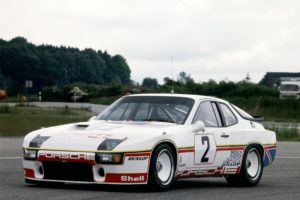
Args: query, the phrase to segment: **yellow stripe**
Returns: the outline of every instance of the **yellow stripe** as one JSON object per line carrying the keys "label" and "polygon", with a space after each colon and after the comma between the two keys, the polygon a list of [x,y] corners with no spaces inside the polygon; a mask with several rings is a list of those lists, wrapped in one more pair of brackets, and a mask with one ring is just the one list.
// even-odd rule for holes
{"label": "yellow stripe", "polygon": [[[231,147],[234,146],[232,147],[242,146],[243,147],[247,145],[245,144],[230,144],[226,145],[218,145],[215,147]],[[177,149],[183,149],[196,148],[193,146],[188,146],[184,147],[180,147]],[[269,146],[276,145],[276,143],[272,144],[261,144],[264,146]]]}
{"label": "yellow stripe", "polygon": [[187,146],[185,147],[181,147],[177,148],[181,150],[182,149],[190,149],[195,147],[193,146]]}
{"label": "yellow stripe", "polygon": [[[102,153],[119,153],[142,152],[150,152],[153,150],[151,149],[130,150],[79,150],[61,149],[43,148],[25,147],[24,147],[25,149],[32,150],[38,150],[53,151],[57,151],[74,152],[80,152],[93,153],[97,152]],[[231,144],[229,145],[220,145],[215,147],[222,147],[239,146],[247,146],[243,144]],[[196,148],[193,146],[188,146],[184,147],[180,147],[177,149],[187,149]],[[269,146],[276,145],[276,143],[272,143],[274,144],[263,144],[263,146]]]}
{"label": "yellow stripe", "polygon": [[32,150],[37,150],[52,151],[56,151],[73,152],[77,152],[94,153],[123,153],[140,152],[151,152],[151,149],[132,150],[124,150],[120,151],[114,150],[93,150],[95,151],[91,150],[75,150],[63,149],[59,149],[43,148],[38,148],[28,147],[24,147],[25,149]]}

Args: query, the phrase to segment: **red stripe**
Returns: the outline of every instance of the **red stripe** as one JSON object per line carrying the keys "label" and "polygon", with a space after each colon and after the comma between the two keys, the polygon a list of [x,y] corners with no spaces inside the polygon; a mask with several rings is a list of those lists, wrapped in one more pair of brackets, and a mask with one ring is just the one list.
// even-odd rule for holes
{"label": "red stripe", "polygon": [[103,182],[118,183],[140,183],[147,182],[147,173],[113,173],[107,173],[105,177],[105,181]]}
{"label": "red stripe", "polygon": [[[245,148],[244,146],[238,147],[233,147],[230,146],[226,147],[217,147],[217,149],[215,150],[219,151],[223,151],[238,150],[244,150]],[[179,148],[178,153],[186,153],[195,152],[195,149],[193,148],[191,149],[180,149]]]}
{"label": "red stripe", "polygon": [[24,173],[25,177],[31,178],[35,178],[34,174],[34,170],[32,169],[24,168]]}
{"label": "red stripe", "polygon": [[217,151],[222,151],[237,150],[243,150],[246,148],[244,147],[232,147],[228,146],[230,147],[219,147],[218,146]]}
{"label": "red stripe", "polygon": [[264,149],[270,149],[277,148],[277,145],[274,145],[270,146],[264,147]]}
{"label": "red stripe", "polygon": [[151,153],[149,152],[143,152],[139,153],[127,153],[126,152],[125,157],[132,156],[151,156]]}
{"label": "red stripe", "polygon": [[196,150],[192,149],[180,149],[179,148],[178,153],[188,153],[193,152]]}

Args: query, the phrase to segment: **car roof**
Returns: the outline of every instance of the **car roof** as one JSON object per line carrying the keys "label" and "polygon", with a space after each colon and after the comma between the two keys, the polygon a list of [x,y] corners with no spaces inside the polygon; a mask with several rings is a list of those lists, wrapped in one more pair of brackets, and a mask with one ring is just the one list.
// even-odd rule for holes
{"label": "car roof", "polygon": [[194,99],[196,101],[206,99],[214,100],[219,101],[226,102],[226,101],[215,97],[200,95],[184,94],[180,94],[164,93],[142,93],[144,94],[139,94],[127,95],[130,96],[154,96],[171,97],[181,97]]}

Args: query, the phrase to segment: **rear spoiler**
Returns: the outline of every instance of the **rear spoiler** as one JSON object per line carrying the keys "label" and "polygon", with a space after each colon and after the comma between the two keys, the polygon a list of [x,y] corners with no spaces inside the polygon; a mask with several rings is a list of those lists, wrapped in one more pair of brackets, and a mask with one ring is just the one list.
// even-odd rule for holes
{"label": "rear spoiler", "polygon": [[248,118],[244,117],[242,118],[246,119],[250,121],[259,122],[260,123],[264,121],[264,117],[260,116],[253,116],[253,118]]}

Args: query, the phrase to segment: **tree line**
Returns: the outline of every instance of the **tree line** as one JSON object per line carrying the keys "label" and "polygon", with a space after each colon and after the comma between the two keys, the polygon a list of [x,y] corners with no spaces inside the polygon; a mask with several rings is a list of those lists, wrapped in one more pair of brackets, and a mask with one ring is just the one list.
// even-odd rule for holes
{"label": "tree line", "polygon": [[[10,96],[26,92],[30,94],[37,94],[38,90],[43,92],[43,100],[57,100],[70,101],[71,97],[70,91],[77,87],[87,94],[79,100],[82,101],[89,101],[104,97],[114,97],[121,96],[128,92],[133,93],[144,93],[148,92],[169,93],[173,90],[175,93],[198,94],[222,97],[234,97],[238,96],[243,97],[278,97],[278,91],[272,86],[263,83],[269,81],[268,74],[264,77],[260,84],[255,84],[250,82],[248,77],[237,83],[225,80],[217,82],[212,79],[206,82],[196,83],[190,75],[185,72],[180,72],[175,80],[166,76],[163,83],[159,84],[156,78],[145,77],[141,85],[133,82],[130,78],[131,71],[124,58],[120,55],[112,56],[105,51],[89,49],[81,50],[77,48],[67,47],[62,46],[58,47],[47,45],[35,45],[28,42],[25,38],[17,37],[9,41],[0,40],[0,89],[6,89]],[[32,88],[25,88],[25,82],[29,80],[32,81]]]}
{"label": "tree line", "polygon": [[[120,55],[116,55],[112,56],[105,51],[96,51],[92,49],[87,49],[81,50],[77,48],[67,47],[62,46],[58,47],[50,45],[35,45],[28,42],[24,37],[17,37],[8,41],[0,39],[0,89],[6,89],[10,95],[27,92],[30,93],[35,93],[45,87],[50,86],[62,86],[75,83],[82,83],[102,85],[113,85],[111,84],[127,85],[131,83],[130,76],[131,71],[125,59]],[[32,88],[25,88],[25,81],[31,81]]]}
{"label": "tree line", "polygon": [[235,83],[231,81],[225,80],[217,82],[212,79],[206,82],[196,83],[190,75],[185,72],[180,72],[175,80],[168,77],[164,77],[164,83],[160,85],[158,84],[156,79],[148,77],[144,78],[141,86],[141,92],[165,92],[170,93],[172,90],[176,93],[189,94],[196,94],[212,96],[220,97],[224,98],[229,97],[241,97],[245,98],[254,97],[278,97],[279,93],[276,88],[260,84],[251,83],[248,74],[245,79]]}

